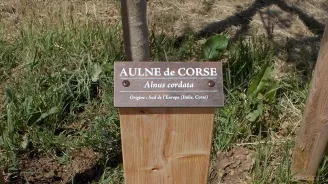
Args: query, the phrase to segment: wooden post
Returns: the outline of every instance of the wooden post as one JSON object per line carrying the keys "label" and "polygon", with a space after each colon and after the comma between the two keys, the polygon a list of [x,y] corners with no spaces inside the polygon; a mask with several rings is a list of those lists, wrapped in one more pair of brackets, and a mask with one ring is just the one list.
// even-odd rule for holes
{"label": "wooden post", "polygon": [[207,178],[213,126],[215,109],[211,108],[147,108],[143,109],[121,108],[120,113],[123,151],[125,179],[126,184],[197,184],[203,184],[207,183]]}
{"label": "wooden post", "polygon": [[323,37],[318,58],[317,61],[312,80],[310,92],[307,101],[299,134],[298,134],[295,147],[293,151],[292,164],[292,173],[295,174],[295,179],[313,182],[315,178],[319,165],[322,160],[328,140],[328,27],[326,27]]}
{"label": "wooden post", "polygon": [[[215,108],[119,108],[122,143],[125,183],[130,184],[168,184],[172,183],[181,184],[205,184],[207,180],[212,134],[214,118]],[[135,61],[149,61],[148,29],[146,22],[146,0],[122,0],[122,15],[125,51],[128,60]]]}

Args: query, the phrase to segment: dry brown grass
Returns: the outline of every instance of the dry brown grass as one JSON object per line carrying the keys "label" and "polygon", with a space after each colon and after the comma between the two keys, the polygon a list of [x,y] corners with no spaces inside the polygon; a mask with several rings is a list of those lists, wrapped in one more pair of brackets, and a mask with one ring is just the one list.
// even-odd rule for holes
{"label": "dry brown grass", "polygon": [[171,0],[167,1],[161,0],[154,0],[150,1],[148,10],[149,12],[150,22],[154,23],[158,25],[162,28],[165,33],[176,35],[181,35],[187,32],[187,33],[191,31],[196,32],[200,30],[208,24],[221,21],[248,7],[254,1],[250,0],[229,1],[223,0],[220,1],[216,0],[205,0],[201,1],[191,0],[181,0],[175,1]]}
{"label": "dry brown grass", "polygon": [[54,1],[50,0],[41,1],[25,0],[14,0],[10,1],[4,0],[0,0],[0,22],[3,27],[7,37],[11,38],[18,34],[20,28],[28,25],[31,21],[35,24],[40,26],[45,25],[49,25],[60,24],[63,22],[68,22],[72,20],[85,23],[91,19],[96,20],[102,22],[106,24],[112,24],[118,22],[120,19],[119,10],[119,6],[118,2],[114,1],[99,0],[95,1],[91,1],[75,0],[71,1],[67,0],[58,0]]}
{"label": "dry brown grass", "polygon": [[[116,23],[120,20],[119,5],[119,1],[113,0],[89,0],[85,1],[79,0],[59,0],[55,1],[47,0],[43,1],[29,0],[0,0],[0,20],[9,38],[17,32],[18,28],[22,26],[31,20],[41,24],[54,24],[59,23],[61,19],[65,21],[70,21],[71,17],[79,21],[84,21],[91,18],[108,24]],[[148,0],[148,12],[149,24],[160,28],[160,31],[170,35],[180,35],[190,32],[196,32],[201,30],[209,24],[226,20],[236,15],[236,13],[249,9],[256,0],[204,0],[200,1],[196,0]],[[256,9],[255,17],[247,12],[243,15],[246,22],[251,20],[250,28],[259,30],[259,33],[272,34],[279,37],[311,36],[311,32],[305,24],[299,19],[299,15],[292,12],[287,12],[274,5]],[[328,2],[325,0],[310,0],[305,2],[297,0],[285,0],[287,5],[297,8],[309,16],[313,17],[322,24],[328,21]],[[221,29],[232,36],[243,27],[232,20]]]}
{"label": "dry brown grass", "polygon": [[288,4],[293,5],[299,8],[310,16],[314,17],[315,18],[320,22],[324,24],[326,24],[328,20],[328,13],[327,15],[328,9],[328,1],[324,0],[309,0],[305,1],[295,0],[287,0]]}

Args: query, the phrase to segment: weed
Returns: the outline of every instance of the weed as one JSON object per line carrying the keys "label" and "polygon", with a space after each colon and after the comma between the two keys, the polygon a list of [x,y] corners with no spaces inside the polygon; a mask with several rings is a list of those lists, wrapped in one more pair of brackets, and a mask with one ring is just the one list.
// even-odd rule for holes
{"label": "weed", "polygon": [[259,70],[264,67],[268,65],[273,65],[272,58],[273,55],[272,51],[272,47],[270,43],[266,40],[255,37],[244,39],[240,39],[236,44],[232,45],[228,52],[227,61],[224,66],[224,80],[226,89],[230,90],[238,88],[242,90],[246,89],[250,81]]}
{"label": "weed", "polygon": [[124,182],[122,168],[121,166],[116,167],[118,168],[109,169],[111,168],[106,169],[101,177],[99,182],[97,182],[95,183],[102,184],[119,184]]}
{"label": "weed", "polygon": [[[290,163],[291,157],[290,150],[293,144],[288,141],[279,146],[281,150],[278,151],[279,147],[274,143],[270,143],[266,142],[263,144],[259,144],[256,146],[257,154],[253,171],[253,176],[252,183],[256,184],[265,183],[292,183],[292,176],[290,170]],[[282,156],[277,155],[277,153],[282,153]]]}

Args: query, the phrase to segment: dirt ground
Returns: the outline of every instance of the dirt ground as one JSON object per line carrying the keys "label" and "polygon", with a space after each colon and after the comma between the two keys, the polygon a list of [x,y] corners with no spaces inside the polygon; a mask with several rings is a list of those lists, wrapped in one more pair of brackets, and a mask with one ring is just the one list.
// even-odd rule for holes
{"label": "dirt ground", "polygon": [[253,167],[255,160],[255,155],[254,151],[241,147],[237,147],[227,152],[223,152],[218,154],[217,160],[212,168],[214,168],[210,174],[209,179],[209,183],[212,184],[224,183],[227,184],[245,184],[250,182],[250,177],[249,173]]}
{"label": "dirt ground", "polygon": [[22,184],[28,181],[31,183],[43,184],[58,183],[72,183],[72,176],[76,176],[75,177],[74,183],[85,183],[99,177],[99,173],[100,168],[97,167],[96,163],[99,159],[99,155],[91,149],[84,148],[75,152],[72,157],[67,160],[68,163],[60,162],[58,159],[46,157],[41,157],[25,158],[20,161],[19,166],[19,170],[7,175],[6,179],[9,183]]}
{"label": "dirt ground", "polygon": [[[200,39],[214,33],[223,33],[227,35],[233,40],[239,37],[254,34],[267,36],[280,47],[287,47],[288,52],[277,57],[278,71],[283,73],[285,67],[281,62],[300,60],[304,50],[315,60],[321,35],[324,27],[328,20],[328,0],[322,0],[200,0],[148,0],[148,19],[150,29],[156,28],[157,33],[163,33],[169,36],[181,37],[191,33]],[[33,0],[0,0],[0,31],[5,33],[6,38],[11,39],[18,35],[21,28],[27,25],[30,20],[40,24],[56,24],[62,21],[69,21],[75,19],[82,22],[87,19],[93,19],[109,25],[120,21],[119,6],[119,0],[45,0],[41,1]],[[91,150],[85,149],[72,158],[71,164],[65,166],[52,158],[34,158],[27,161],[20,161],[21,169],[27,172],[7,176],[7,179],[15,183],[22,182],[22,176],[27,177],[31,182],[36,181],[42,183],[42,178],[46,178],[48,182],[70,182],[70,176],[83,173],[84,177],[94,177],[94,164],[98,158],[97,154]],[[215,177],[223,182],[232,178],[247,182],[247,171],[251,169],[253,162],[252,151],[241,148],[237,148],[226,153],[222,153],[219,157],[221,161],[216,164]],[[239,173],[231,174],[231,170],[238,166],[245,169]]]}

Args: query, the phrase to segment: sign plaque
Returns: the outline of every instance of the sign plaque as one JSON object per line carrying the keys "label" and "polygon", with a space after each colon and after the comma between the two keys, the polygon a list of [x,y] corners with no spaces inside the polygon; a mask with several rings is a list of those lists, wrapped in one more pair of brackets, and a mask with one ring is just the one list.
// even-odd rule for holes
{"label": "sign plaque", "polygon": [[222,64],[218,62],[114,62],[114,106],[117,107],[223,107],[224,101],[222,71]]}

